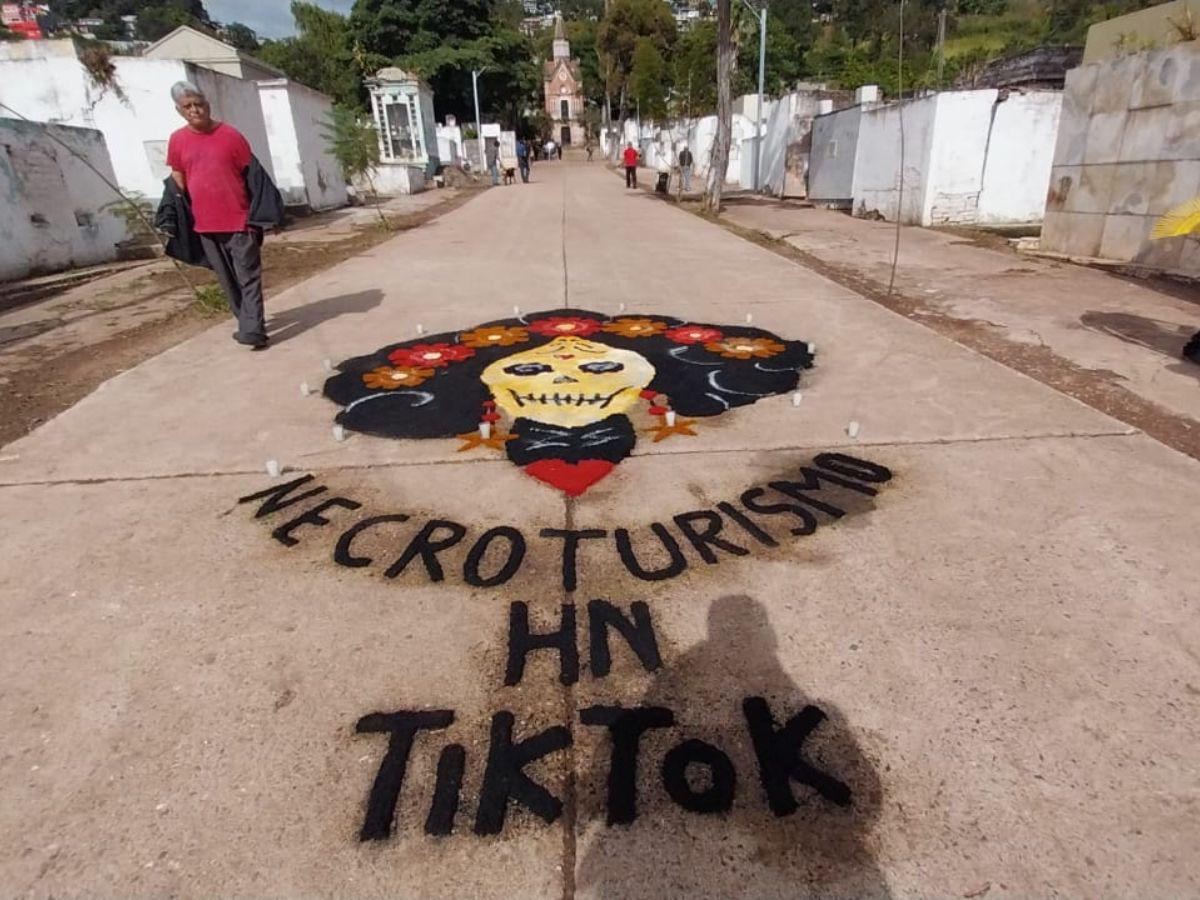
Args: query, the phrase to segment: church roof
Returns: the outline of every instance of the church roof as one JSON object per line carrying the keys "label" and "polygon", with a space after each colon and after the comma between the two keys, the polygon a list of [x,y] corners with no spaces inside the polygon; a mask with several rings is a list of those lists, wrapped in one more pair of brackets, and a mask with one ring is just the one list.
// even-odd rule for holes
{"label": "church roof", "polygon": [[572,77],[577,83],[580,79],[580,61],[576,59],[569,60],[560,58],[544,63],[544,80],[549,80],[554,77],[560,65],[565,66]]}
{"label": "church roof", "polygon": [[554,40],[566,40],[565,24],[560,11],[555,13],[555,23]]}

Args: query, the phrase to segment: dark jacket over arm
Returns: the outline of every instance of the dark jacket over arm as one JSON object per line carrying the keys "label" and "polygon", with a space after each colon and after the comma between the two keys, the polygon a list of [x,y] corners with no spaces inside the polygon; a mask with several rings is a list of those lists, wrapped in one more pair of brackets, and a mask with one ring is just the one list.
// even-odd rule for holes
{"label": "dark jacket over arm", "polygon": [[189,264],[210,268],[198,235],[194,229],[194,221],[187,195],[179,189],[173,178],[169,176],[164,181],[164,190],[155,218],[154,225],[156,229],[169,235],[166,245],[165,251],[168,256]]}
{"label": "dark jacket over arm", "polygon": [[248,216],[248,225],[265,229],[269,229],[282,226],[284,222],[284,206],[281,194],[257,158],[252,158],[245,175],[250,202],[250,208]]}

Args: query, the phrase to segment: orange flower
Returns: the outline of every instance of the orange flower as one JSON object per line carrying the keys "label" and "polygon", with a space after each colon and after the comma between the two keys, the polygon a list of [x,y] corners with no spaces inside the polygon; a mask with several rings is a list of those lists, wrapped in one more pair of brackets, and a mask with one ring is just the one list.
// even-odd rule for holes
{"label": "orange flower", "polygon": [[718,341],[706,343],[704,348],[727,358],[734,358],[744,360],[754,357],[759,358],[766,358],[779,354],[786,349],[784,345],[768,338],[743,337],[731,336]]}
{"label": "orange flower", "polygon": [[615,320],[602,326],[603,331],[631,338],[649,337],[666,330],[667,324],[663,322],[645,318],[628,317]]}
{"label": "orange flower", "polygon": [[481,326],[469,331],[459,334],[460,343],[472,348],[479,349],[494,346],[505,347],[520,343],[526,343],[529,339],[528,332],[525,328],[498,325],[494,326]]}
{"label": "orange flower", "polygon": [[378,389],[395,389],[401,387],[416,387],[435,374],[433,369],[408,366],[383,366],[362,374],[362,380],[367,387]]}

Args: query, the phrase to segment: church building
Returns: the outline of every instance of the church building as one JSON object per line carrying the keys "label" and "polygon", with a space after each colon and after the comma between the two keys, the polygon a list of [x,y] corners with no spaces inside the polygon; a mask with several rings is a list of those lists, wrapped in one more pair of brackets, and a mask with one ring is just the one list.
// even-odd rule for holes
{"label": "church building", "polygon": [[584,106],[579,60],[571,58],[570,47],[561,13],[555,16],[555,28],[553,44],[553,59],[544,65],[544,86],[546,111],[554,121],[553,138],[563,146],[584,144],[586,137],[582,121]]}

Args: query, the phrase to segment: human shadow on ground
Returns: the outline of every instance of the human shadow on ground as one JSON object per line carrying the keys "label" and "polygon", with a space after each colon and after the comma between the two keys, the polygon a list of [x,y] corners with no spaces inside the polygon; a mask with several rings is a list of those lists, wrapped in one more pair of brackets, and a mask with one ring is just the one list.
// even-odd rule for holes
{"label": "human shadow on ground", "polygon": [[1165,367],[1170,371],[1200,379],[1200,367],[1181,358],[1184,346],[1197,329],[1197,325],[1184,325],[1126,313],[1090,311],[1081,316],[1080,322],[1085,328],[1112,336],[1124,342],[1137,345],[1172,358],[1173,363]]}
{"label": "human shadow on ground", "polygon": [[[575,872],[579,897],[687,896],[890,897],[890,892],[872,851],[869,833],[880,812],[883,791],[880,780],[840,711],[824,701],[813,702],[784,670],[777,656],[778,642],[765,608],[751,597],[737,595],[718,598],[708,610],[706,639],[665,664],[639,705],[672,710],[676,726],[645,731],[638,756],[636,820],[628,824],[612,824],[609,786],[611,734],[597,739],[595,755],[581,754],[576,830],[581,860]],[[811,704],[824,714],[817,725],[799,743],[799,758],[784,756],[795,769],[787,785],[795,810],[779,815],[771,812],[744,706],[749,698],[764,699],[779,730]],[[734,769],[733,802],[727,812],[688,811],[668,796],[664,771],[672,747],[698,739],[726,753]],[[683,770],[692,794],[708,792],[716,781],[705,766],[693,764]],[[826,777],[821,790],[809,785]]]}
{"label": "human shadow on ground", "polygon": [[272,314],[267,324],[267,329],[272,343],[277,344],[291,339],[323,323],[343,315],[365,313],[379,306],[384,294],[378,289],[369,289],[358,293],[326,298]]}

